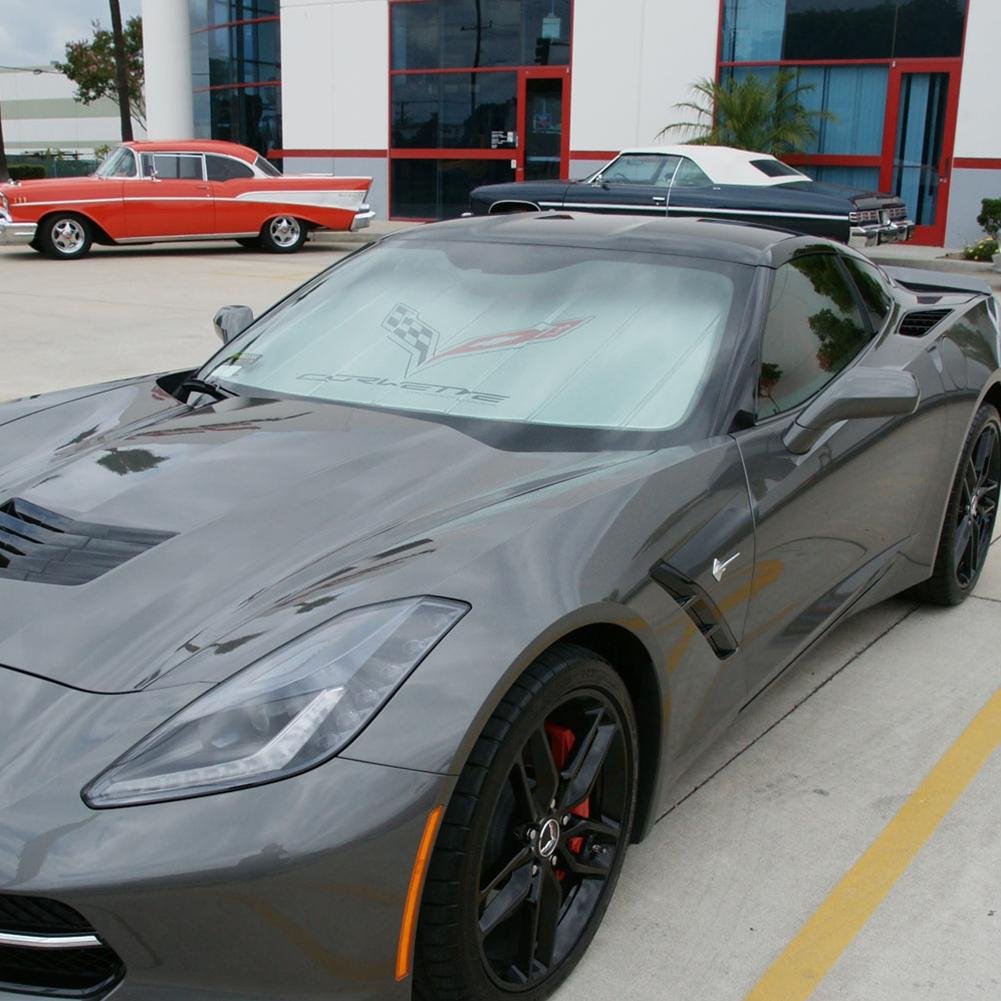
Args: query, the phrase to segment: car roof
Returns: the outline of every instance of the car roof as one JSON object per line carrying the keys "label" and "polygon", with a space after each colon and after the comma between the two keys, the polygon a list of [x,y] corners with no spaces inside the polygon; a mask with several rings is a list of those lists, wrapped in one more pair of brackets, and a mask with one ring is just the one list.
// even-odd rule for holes
{"label": "car roof", "polygon": [[764,160],[774,161],[778,159],[770,154],[723,146],[701,145],[676,145],[629,147],[620,154],[658,155],[669,155],[687,157],[696,163],[714,183],[727,184],[748,184],[758,186],[769,186],[811,179],[801,173],[776,177],[770,177],[754,166],[754,162]]}
{"label": "car roof", "polygon": [[242,145],[226,141],[205,139],[201,140],[153,141],[131,141],[123,144],[139,152],[215,153],[232,156],[251,163],[255,161],[258,155],[254,150]]}
{"label": "car roof", "polygon": [[578,247],[628,252],[653,253],[723,261],[754,266],[775,266],[808,247],[834,248],[832,241],[799,235],[766,226],[708,219],[664,219],[619,215],[556,211],[540,213],[519,213],[474,217],[416,227],[391,238],[414,241],[440,240]]}

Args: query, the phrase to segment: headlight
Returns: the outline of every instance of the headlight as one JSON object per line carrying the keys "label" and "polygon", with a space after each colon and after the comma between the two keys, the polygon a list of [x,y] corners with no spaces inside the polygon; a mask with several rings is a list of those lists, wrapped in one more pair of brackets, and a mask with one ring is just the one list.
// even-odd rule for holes
{"label": "headlight", "polygon": [[468,605],[439,598],[421,597],[366,607],[348,612],[236,674],[190,704],[126,753],[83,791],[84,800],[95,809],[163,801],[203,795],[274,781],[305,771],[335,756],[377,713],[416,666],[468,610]]}

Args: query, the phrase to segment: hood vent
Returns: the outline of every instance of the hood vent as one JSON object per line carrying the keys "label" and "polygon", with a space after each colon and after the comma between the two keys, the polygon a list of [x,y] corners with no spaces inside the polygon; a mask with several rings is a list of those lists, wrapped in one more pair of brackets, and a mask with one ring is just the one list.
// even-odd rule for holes
{"label": "hood vent", "polygon": [[935,309],[907,313],[901,322],[899,329],[899,333],[904,336],[915,337],[922,337],[926,334],[935,326],[951,314],[951,309]]}
{"label": "hood vent", "polygon": [[14,499],[0,505],[0,578],[58,585],[78,585],[90,582],[172,537],[171,533],[79,522],[20,499]]}

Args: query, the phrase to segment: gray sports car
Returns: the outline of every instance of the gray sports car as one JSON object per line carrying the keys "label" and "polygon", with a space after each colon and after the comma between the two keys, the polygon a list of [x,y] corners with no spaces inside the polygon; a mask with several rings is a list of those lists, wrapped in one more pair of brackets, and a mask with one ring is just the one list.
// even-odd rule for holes
{"label": "gray sports car", "polygon": [[943,605],[961,602],[978,581],[995,521],[1001,469],[998,307],[982,284],[919,272],[884,273],[849,247],[761,228],[709,222],[547,214],[481,218],[414,229],[364,249],[309,282],[244,330],[246,311],[228,307],[216,319],[226,343],[202,368],[30,398],[0,408],[0,998],[106,998],[117,1001],[540,1000],[565,979],[597,930],[627,852],[672,802],[672,783],[719,730],[844,616],[907,588]]}

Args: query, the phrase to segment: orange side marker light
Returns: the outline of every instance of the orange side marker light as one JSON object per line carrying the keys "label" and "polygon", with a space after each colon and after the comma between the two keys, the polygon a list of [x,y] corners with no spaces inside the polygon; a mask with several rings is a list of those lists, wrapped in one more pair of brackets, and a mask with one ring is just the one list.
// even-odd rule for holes
{"label": "orange side marker light", "polygon": [[444,813],[444,806],[437,806],[428,816],[414,862],[402,919],[396,965],[396,980],[401,981],[407,978],[411,972],[418,912],[421,892],[436,836]]}

